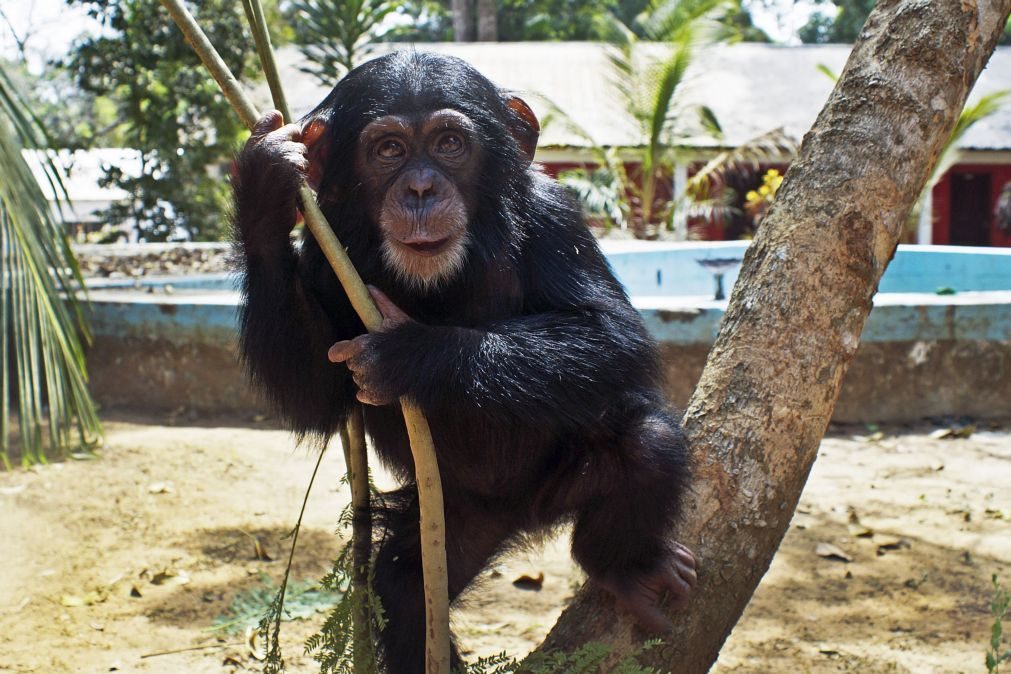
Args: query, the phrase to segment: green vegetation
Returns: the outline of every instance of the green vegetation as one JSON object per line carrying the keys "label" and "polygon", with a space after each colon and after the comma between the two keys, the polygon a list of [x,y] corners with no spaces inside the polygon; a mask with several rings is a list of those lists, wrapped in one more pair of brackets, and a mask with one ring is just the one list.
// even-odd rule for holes
{"label": "green vegetation", "polygon": [[[805,25],[799,29],[798,35],[803,43],[854,43],[877,0],[817,0],[821,5],[833,8],[835,11],[820,11],[813,14]],[[1011,44],[1011,20],[1009,20],[999,44],[1006,45]]]}
{"label": "green vegetation", "polygon": [[[275,599],[279,588],[268,576],[262,574],[258,585],[236,594],[223,614],[215,619],[214,623],[210,629],[228,634],[240,632],[259,625],[264,613]],[[283,615],[284,620],[298,620],[308,618],[335,605],[339,599],[338,595],[321,588],[317,582],[309,580],[289,583],[286,594],[285,609]]]}
{"label": "green vegetation", "polygon": [[[22,464],[45,463],[48,457],[95,445],[101,435],[101,426],[86,386],[87,376],[81,337],[88,339],[87,327],[74,289],[83,281],[69,244],[24,156],[23,149],[43,150],[47,145],[42,128],[6,73],[0,67],[0,462],[10,469],[12,452],[11,439],[18,438]],[[39,152],[48,187],[60,197],[64,193],[55,166]]]}
{"label": "green vegetation", "polygon": [[[149,241],[186,239],[217,240],[227,234],[228,183],[222,178],[244,131],[194,53],[158,3],[141,0],[67,0],[83,7],[109,31],[104,35],[80,40],[64,63],[81,92],[110,101],[115,109],[115,123],[107,129],[96,129],[91,141],[95,146],[117,142],[140,152],[139,175],[120,165],[108,168],[103,183],[123,188],[130,197],[114,204],[101,216],[112,225],[135,224],[141,237]],[[241,4],[228,0],[205,0],[193,9],[231,70],[241,77],[254,75],[255,51],[244,26]]]}
{"label": "green vegetation", "polygon": [[397,8],[397,3],[391,0],[295,0],[291,5],[288,15],[294,29],[294,40],[311,65],[304,69],[327,86],[333,86],[340,77],[367,58],[374,46],[374,41],[383,37],[376,33],[384,19]]}
{"label": "green vegetation", "polygon": [[1005,649],[1002,653],[1003,643],[1003,619],[1007,614],[1011,599],[1007,590],[1000,585],[997,575],[993,573],[992,580],[994,595],[990,605],[991,614],[994,619],[991,628],[990,640],[985,659],[988,674],[999,674],[1001,662],[1011,661],[1011,649]]}
{"label": "green vegetation", "polygon": [[[736,164],[756,162],[761,156],[792,156],[793,144],[779,131],[772,131],[753,139],[732,152],[722,153],[686,182],[683,194],[667,196],[657,186],[671,180],[676,162],[684,156],[688,140],[707,135],[716,141],[722,133],[714,112],[704,105],[685,104],[680,95],[688,68],[705,45],[734,38],[736,33],[728,28],[727,18],[740,10],[740,3],[711,0],[669,0],[653,2],[628,24],[616,13],[611,18],[609,35],[612,46],[611,57],[616,92],[639,127],[641,145],[624,151],[603,147],[562,113],[561,121],[590,142],[596,167],[570,170],[562,173],[559,179],[574,192],[591,218],[612,226],[631,229],[636,235],[650,237],[695,217],[720,217],[729,213],[728,199],[737,196],[725,187],[726,173]],[[666,48],[660,56],[650,58],[646,41],[663,43]],[[686,225],[678,233],[687,236]]]}

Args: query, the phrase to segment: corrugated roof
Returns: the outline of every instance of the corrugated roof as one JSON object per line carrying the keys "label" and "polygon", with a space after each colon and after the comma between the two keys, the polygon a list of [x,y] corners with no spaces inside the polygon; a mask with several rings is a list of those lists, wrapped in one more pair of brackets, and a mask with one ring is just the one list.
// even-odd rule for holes
{"label": "corrugated roof", "polygon": [[[833,82],[817,68],[821,64],[840,74],[851,49],[850,45],[815,45],[793,46],[741,43],[733,45],[718,45],[698,54],[689,70],[683,95],[687,101],[711,106],[725,133],[724,145],[737,145],[764,132],[781,127],[797,140],[810,128],[832,89]],[[590,133],[597,143],[607,146],[634,146],[643,143],[613,87],[614,73],[608,62],[606,44],[538,42],[534,43],[428,43],[416,45],[416,49],[454,55],[467,60],[498,85],[522,94],[542,119],[554,103]],[[327,89],[297,67],[305,62],[295,47],[281,49],[279,60],[287,94],[296,115],[304,114],[326,95]],[[959,145],[964,149],[1011,151],[1011,106],[1006,106],[996,114],[972,128]],[[1011,88],[1011,47],[1000,47],[979,80],[970,100],[984,93]],[[585,147],[588,142],[559,124],[548,124],[541,136],[541,147]],[[380,45],[377,55],[392,49],[412,49],[411,44]],[[265,86],[259,89],[256,97],[263,108],[270,105]],[[644,45],[645,53],[656,53],[662,45]]]}

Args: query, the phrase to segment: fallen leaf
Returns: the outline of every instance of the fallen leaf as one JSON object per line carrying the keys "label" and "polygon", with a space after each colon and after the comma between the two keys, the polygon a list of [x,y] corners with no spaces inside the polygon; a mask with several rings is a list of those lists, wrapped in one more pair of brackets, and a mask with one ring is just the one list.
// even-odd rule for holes
{"label": "fallen leaf", "polygon": [[519,589],[534,591],[541,591],[545,577],[544,573],[540,572],[535,578],[528,575],[523,575],[513,581],[513,585]]}
{"label": "fallen leaf", "polygon": [[873,530],[861,523],[855,508],[851,507],[849,509],[847,529],[850,535],[856,537],[873,537]]}
{"label": "fallen leaf", "polygon": [[22,484],[11,487],[0,487],[0,495],[15,495],[20,493],[24,491],[27,487],[27,482]]}
{"label": "fallen leaf", "polygon": [[172,493],[174,492],[174,488],[171,482],[154,482],[148,488],[148,492],[152,494],[161,494]]}
{"label": "fallen leaf", "polygon": [[273,561],[273,558],[268,553],[264,544],[260,537],[256,536],[253,536],[254,552],[254,559],[258,561],[267,561],[265,562]]}
{"label": "fallen leaf", "polygon": [[1007,520],[1011,520],[1011,510],[991,508],[987,507],[985,511],[985,515],[988,519]]}
{"label": "fallen leaf", "polygon": [[259,630],[255,627],[250,627],[246,629],[246,645],[250,656],[256,660],[261,661],[265,659],[266,655],[265,651],[259,642]]}
{"label": "fallen leaf", "polygon": [[154,585],[184,585],[190,583],[190,576],[184,571],[178,571],[171,569],[166,569],[154,574],[149,582]]}
{"label": "fallen leaf", "polygon": [[62,595],[60,602],[62,606],[69,607],[78,607],[89,606],[103,602],[107,599],[107,593],[97,590],[81,595]]}
{"label": "fallen leaf", "polygon": [[821,557],[837,561],[842,561],[848,563],[852,561],[852,557],[846,553],[840,548],[830,543],[819,543],[816,548],[816,554]]}
{"label": "fallen leaf", "polygon": [[877,544],[876,551],[877,556],[883,556],[886,552],[898,550],[911,547],[910,543],[907,539],[891,536],[886,536],[878,538],[875,544]]}

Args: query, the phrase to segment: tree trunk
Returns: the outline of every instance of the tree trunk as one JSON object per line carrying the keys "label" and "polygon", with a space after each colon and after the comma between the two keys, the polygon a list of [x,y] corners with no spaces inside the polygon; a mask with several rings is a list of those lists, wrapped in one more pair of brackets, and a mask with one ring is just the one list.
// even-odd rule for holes
{"label": "tree trunk", "polygon": [[453,17],[454,42],[473,42],[475,38],[474,0],[451,0],[451,9]]}
{"label": "tree trunk", "polygon": [[477,18],[477,41],[488,41],[492,42],[497,41],[497,4],[496,0],[476,0]]}
{"label": "tree trunk", "polygon": [[[770,563],[790,521],[838,395],[842,378],[853,356],[880,277],[892,257],[906,219],[1011,11],[1011,0],[881,0],[869,18],[837,86],[805,141],[747,255],[718,337],[684,420],[695,457],[696,481],[678,537],[698,554],[701,580],[688,609],[673,615],[675,631],[665,644],[639,658],[664,672],[707,672]],[[633,650],[642,636],[602,591],[589,587],[582,589],[538,650],[571,650],[591,640],[612,645],[616,657]]]}

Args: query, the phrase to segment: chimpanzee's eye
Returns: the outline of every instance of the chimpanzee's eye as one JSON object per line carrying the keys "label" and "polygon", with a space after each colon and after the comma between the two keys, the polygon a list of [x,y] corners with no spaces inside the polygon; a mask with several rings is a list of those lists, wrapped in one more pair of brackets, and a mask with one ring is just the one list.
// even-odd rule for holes
{"label": "chimpanzee's eye", "polygon": [[460,154],[464,148],[464,141],[461,135],[455,132],[448,132],[439,137],[436,146],[436,151],[440,154],[448,156],[454,156]]}
{"label": "chimpanzee's eye", "polygon": [[377,155],[384,159],[395,159],[406,155],[406,148],[400,141],[393,139],[387,139],[380,142],[376,151]]}

